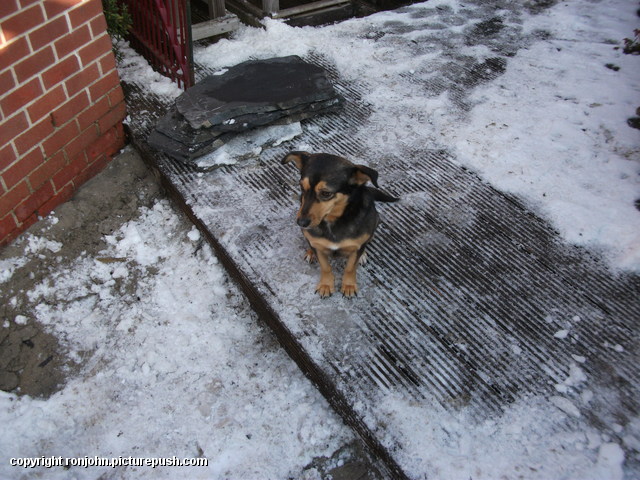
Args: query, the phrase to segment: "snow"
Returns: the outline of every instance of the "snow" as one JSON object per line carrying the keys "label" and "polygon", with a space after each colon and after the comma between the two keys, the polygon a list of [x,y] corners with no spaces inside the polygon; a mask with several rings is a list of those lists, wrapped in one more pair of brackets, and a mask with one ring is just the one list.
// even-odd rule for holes
{"label": "snow", "polygon": [[[207,457],[209,467],[171,468],[119,468],[117,478],[202,478],[285,479],[300,472],[317,455],[329,455],[352,437],[350,432],[294,364],[275,343],[255,317],[205,242],[200,244],[198,231],[181,229],[178,216],[167,201],[159,201],[152,209],[142,209],[140,218],[126,224],[109,238],[109,247],[95,258],[83,255],[71,265],[60,269],[29,293],[37,306],[31,317],[21,316],[14,320],[21,325],[36,321],[55,334],[78,362],[78,370],[62,390],[45,400],[0,392],[0,450],[5,458],[53,456],[72,457]],[[4,460],[0,466],[1,478],[95,478],[114,475],[112,467],[64,470],[39,467],[21,471]],[[156,275],[147,275],[148,268],[156,269]]]}
{"label": "snow", "polygon": [[[527,399],[510,406],[499,419],[478,422],[470,412],[464,412],[453,415],[436,404],[418,405],[403,398],[386,395],[381,401],[380,406],[390,422],[396,422],[411,427],[414,432],[415,450],[423,454],[402,460],[410,466],[414,478],[436,478],[440,480],[518,478],[547,480],[555,479],[606,480],[623,478],[624,451],[617,443],[604,441],[597,431],[588,427],[585,431],[581,427],[566,431],[557,431],[557,424],[564,422],[569,422],[581,416],[573,401],[556,395],[549,400],[558,408],[550,408],[546,402],[538,398]],[[399,451],[397,455],[401,457],[405,452]]]}
{"label": "snow", "polygon": [[164,76],[150,68],[148,62],[139,54],[124,40],[120,40],[115,44],[122,58],[119,62],[118,71],[121,81],[133,84],[135,83],[140,84],[147,92],[164,97],[175,98],[181,94],[182,90],[173,82],[169,78]]}
{"label": "snow", "polygon": [[[409,11],[386,12],[321,28],[294,28],[274,20],[266,21],[266,29],[242,28],[231,38],[194,52],[199,61],[216,69],[250,59],[319,52],[331,61],[344,79],[366,83],[369,92],[364,99],[375,111],[361,135],[371,151],[390,158],[402,151],[428,145],[453,151],[455,161],[475,171],[499,190],[517,195],[552,224],[568,242],[601,251],[613,268],[640,272],[640,215],[634,203],[640,196],[640,152],[638,131],[629,127],[625,121],[636,113],[640,88],[640,59],[618,48],[637,26],[634,4],[621,0],[609,2],[562,2],[540,14],[527,16],[522,26],[512,24],[508,11],[493,12],[511,29],[523,28],[523,36],[535,37],[547,31],[546,40],[534,40],[509,59],[504,74],[475,88],[467,102],[471,111],[463,112],[448,92],[438,95],[425,93],[423,85],[450,57],[437,42],[429,53],[413,52],[411,41],[427,33],[409,28],[423,19]],[[450,0],[435,0],[412,8],[432,9],[435,24],[439,14],[453,15],[475,6]],[[387,23],[404,22],[409,33],[393,36],[395,41],[376,42],[376,32],[385,32]],[[481,62],[496,55],[485,45],[468,46],[463,53]],[[618,65],[619,71],[608,69],[606,64]],[[395,127],[387,128],[390,117]]]}
{"label": "snow", "polygon": [[28,261],[28,255],[38,255],[44,250],[48,250],[55,253],[61,249],[62,245],[60,242],[52,241],[45,238],[29,234],[27,234],[26,237],[25,256],[12,258],[7,259],[0,261],[0,284],[8,281],[16,270],[24,266]]}

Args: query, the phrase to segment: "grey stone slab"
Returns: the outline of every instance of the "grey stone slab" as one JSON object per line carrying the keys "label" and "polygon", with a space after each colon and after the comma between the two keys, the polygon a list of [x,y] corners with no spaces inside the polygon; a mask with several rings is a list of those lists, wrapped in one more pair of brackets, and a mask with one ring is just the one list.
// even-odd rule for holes
{"label": "grey stone slab", "polygon": [[222,124],[231,121],[237,117],[249,114],[273,112],[279,110],[287,110],[300,105],[329,100],[338,97],[323,68],[308,63],[296,56],[285,57],[245,62],[230,68],[223,75],[210,75],[187,91],[176,100],[176,107],[194,129]]}
{"label": "grey stone slab", "polygon": [[190,144],[186,144],[162,133],[157,130],[153,130],[148,136],[147,141],[152,147],[166,154],[175,159],[185,163],[189,163],[194,159],[211,152],[224,145],[228,137],[234,134],[226,134],[210,139],[210,141],[198,142]]}
{"label": "grey stone slab", "polygon": [[231,139],[234,135],[241,134],[263,126],[298,122],[312,117],[316,115],[336,112],[342,105],[342,99],[333,98],[325,101],[317,102],[303,106],[299,105],[288,110],[281,110],[260,115],[250,114],[238,117],[237,121],[225,126],[195,129],[189,124],[175,108],[170,109],[168,113],[158,121],[155,128],[148,137],[148,143],[155,148],[178,160],[195,165],[194,159],[212,152],[221,147]]}
{"label": "grey stone slab", "polygon": [[158,121],[155,126],[155,130],[162,134],[186,145],[193,145],[210,142],[222,134],[223,132],[218,129],[213,128],[199,129],[194,129],[177,110],[174,106],[162,117]]}
{"label": "grey stone slab", "polygon": [[160,118],[148,138],[148,143],[155,148],[180,161],[195,164],[194,160],[219,148],[227,142],[233,134],[237,134],[268,125],[297,122],[317,115],[339,111],[344,99],[338,95],[329,81],[323,68],[306,62],[295,56],[265,60],[245,62],[230,69],[222,75],[210,75],[180,96],[164,116]]}

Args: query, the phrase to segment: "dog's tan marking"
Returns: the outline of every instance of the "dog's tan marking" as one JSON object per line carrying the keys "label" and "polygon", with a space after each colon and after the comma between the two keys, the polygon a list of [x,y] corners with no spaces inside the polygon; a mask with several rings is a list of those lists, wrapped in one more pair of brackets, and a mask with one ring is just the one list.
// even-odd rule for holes
{"label": "dog's tan marking", "polygon": [[341,292],[344,296],[349,297],[356,295],[358,291],[356,279],[356,272],[358,256],[357,250],[349,255],[345,268],[342,279]]}
{"label": "dog's tan marking", "polygon": [[329,222],[333,222],[343,214],[348,202],[348,196],[341,193],[336,193],[330,200],[324,201],[315,201],[308,211],[308,215],[311,221],[311,227],[317,226],[324,220]]}
{"label": "dog's tan marking", "polygon": [[[285,164],[290,162],[294,162],[299,171],[302,167],[303,162],[302,157],[300,154],[293,153],[289,153],[282,161],[282,163]],[[302,152],[305,153],[307,152]]]}
{"label": "dog's tan marking", "polygon": [[360,170],[357,170],[354,175],[353,174],[352,180],[355,184],[362,185],[372,180],[368,175]]}
{"label": "dog's tan marking", "polygon": [[300,182],[301,188],[305,191],[311,190],[310,189],[311,187],[310,182],[308,177],[304,177]]}
{"label": "dog's tan marking", "polygon": [[316,185],[314,189],[317,195],[320,191],[328,189],[327,188],[327,183],[324,181],[319,181]]}
{"label": "dog's tan marking", "polygon": [[334,222],[344,214],[345,209],[348,204],[348,196],[344,194],[340,193],[336,193],[333,203],[329,212],[325,215],[324,219],[330,223]]}
{"label": "dog's tan marking", "polygon": [[313,263],[317,260],[316,255],[313,249],[310,248],[306,250],[304,258],[309,264]]}
{"label": "dog's tan marking", "polygon": [[316,254],[321,272],[320,278],[315,291],[323,298],[330,296],[331,294],[335,292],[335,279],[333,275],[326,251],[318,251],[317,249]]}

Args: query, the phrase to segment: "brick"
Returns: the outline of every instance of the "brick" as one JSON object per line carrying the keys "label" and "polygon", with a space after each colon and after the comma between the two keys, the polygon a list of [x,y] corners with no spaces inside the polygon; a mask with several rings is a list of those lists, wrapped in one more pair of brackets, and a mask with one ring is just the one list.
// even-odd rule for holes
{"label": "brick", "polygon": [[123,139],[121,140],[126,141],[126,135],[124,125],[123,123],[119,123],[115,126],[116,130],[116,137],[119,139]]}
{"label": "brick", "polygon": [[99,119],[98,124],[100,132],[106,132],[118,123],[122,122],[122,121],[126,116],[126,105],[124,101],[111,108],[113,109],[101,118]]}
{"label": "brick", "polygon": [[26,230],[31,226],[36,223],[39,219],[35,213],[20,223],[19,228],[17,232],[18,234],[25,231]]}
{"label": "brick", "polygon": [[100,78],[99,70],[97,64],[94,63],[68,79],[65,83],[67,91],[70,96],[74,95]]}
{"label": "brick", "polygon": [[38,26],[43,23],[45,20],[40,3],[29,8],[22,10],[18,13],[2,21],[0,25],[2,28],[6,42]]}
{"label": "brick", "polygon": [[86,129],[90,125],[94,123],[97,124],[98,120],[109,112],[111,108],[108,97],[103,97],[97,102],[92,104],[89,108],[78,115],[77,120],[81,131]]}
{"label": "brick", "polygon": [[43,73],[42,76],[43,83],[45,88],[49,89],[75,74],[79,69],[79,65],[76,56],[71,56],[61,61],[51,68]]}
{"label": "brick", "polygon": [[86,109],[89,105],[87,93],[83,91],[56,109],[51,115],[52,121],[54,126],[58,127],[63,125],[72,119],[76,118],[80,112]]}
{"label": "brick", "polygon": [[87,42],[86,46],[79,50],[79,54],[82,64],[86,66],[92,62],[98,60],[99,58],[112,51],[112,45],[110,37],[105,33],[89,43]]}
{"label": "brick", "polygon": [[36,51],[45,46],[50,45],[52,41],[65,35],[69,32],[68,23],[65,16],[62,16],[50,21],[29,34],[29,39],[32,49]]}
{"label": "brick", "polygon": [[108,97],[110,105],[114,106],[124,101],[125,99],[123,91],[121,87],[115,87],[110,93],[109,91]]}
{"label": "brick", "polygon": [[0,74],[0,97],[4,95],[11,90],[16,86],[14,78],[11,71],[7,70]]}
{"label": "brick", "polygon": [[109,156],[113,155],[121,149],[124,145],[124,138],[118,137],[118,128],[112,128],[106,132],[93,144],[87,149],[87,160],[90,164],[96,161],[97,158],[102,154]]}
{"label": "brick", "polygon": [[23,9],[24,8],[41,0],[19,0],[20,5]]}
{"label": "brick", "polygon": [[4,46],[0,47],[0,68],[4,69],[14,64],[26,56],[30,55],[31,51],[26,37],[21,37],[13,41],[8,43]]}
{"label": "brick", "polygon": [[54,186],[57,191],[62,190],[67,185],[71,183],[87,166],[84,154],[81,154],[72,159],[68,164],[52,177],[52,181]]}
{"label": "brick", "polygon": [[14,210],[15,206],[22,202],[29,196],[30,192],[26,182],[23,181],[12,189],[0,197],[0,217],[3,217],[9,213]]}
{"label": "brick", "polygon": [[58,58],[63,58],[79,49],[84,45],[87,45],[91,40],[90,30],[88,25],[83,26],[74,30],[61,38],[54,43]]}
{"label": "brick", "polygon": [[99,156],[102,155],[107,154],[107,151],[110,147],[116,140],[115,130],[109,131],[104,134],[86,150],[87,156],[87,162],[90,164],[94,163]]}
{"label": "brick", "polygon": [[69,184],[59,191],[56,191],[54,196],[37,209],[37,213],[40,217],[44,217],[50,213],[56,208],[67,201],[74,195],[75,189],[73,184]]}
{"label": "brick", "polygon": [[68,158],[74,158],[83,152],[99,138],[99,132],[97,126],[91,125],[64,147],[64,151]]}
{"label": "brick", "polygon": [[47,18],[51,19],[68,10],[73,7],[82,0],[44,0],[44,6]]}
{"label": "brick", "polygon": [[105,32],[107,28],[106,20],[104,15],[99,15],[93,19],[90,23],[92,34],[93,37],[97,37]]}
{"label": "brick", "polygon": [[69,16],[71,23],[73,29],[80,25],[93,19],[99,15],[103,15],[103,12],[101,0],[89,0],[70,11]]}
{"label": "brick", "polygon": [[0,245],[5,245],[14,238],[12,236],[18,227],[13,215],[8,213],[5,217],[0,220]]}
{"label": "brick", "polygon": [[118,75],[115,70],[103,77],[89,88],[90,95],[91,101],[96,101],[101,97],[108,94],[112,89],[120,85]]}
{"label": "brick", "polygon": [[79,133],[77,125],[75,122],[71,122],[59,128],[48,138],[44,141],[42,145],[46,156],[49,157],[53,155],[74,139]]}
{"label": "brick", "polygon": [[62,150],[55,155],[47,159],[35,170],[29,175],[28,179],[29,183],[34,190],[39,188],[43,184],[48,181],[60,170],[66,165],[66,159]]}
{"label": "brick", "polygon": [[54,129],[52,124],[50,118],[46,117],[36,124],[29,128],[23,133],[15,138],[14,143],[16,147],[18,155],[22,155],[31,150],[35,146],[40,144],[43,140],[53,133]]}
{"label": "brick", "polygon": [[[17,159],[17,155],[12,145],[11,144],[7,144],[0,149],[0,172],[1,172],[8,167]],[[5,193],[0,183],[0,194]]]}
{"label": "brick", "polygon": [[63,87],[59,85],[47,92],[27,108],[27,112],[32,123],[36,122],[45,116],[49,116],[54,109],[59,106],[67,100],[67,97]]}
{"label": "brick", "polygon": [[[0,145],[4,145],[9,142],[27,129],[29,125],[25,112],[20,112],[20,113],[0,123]],[[3,159],[0,157],[0,168],[2,165]]]}
{"label": "brick", "polygon": [[51,182],[46,182],[35,192],[27,197],[27,199],[17,206],[15,207],[14,212],[18,221],[19,222],[23,222],[35,214],[38,208],[54,196],[54,190]]}
{"label": "brick", "polygon": [[7,170],[2,173],[2,177],[7,188],[10,189],[26,178],[29,174],[35,170],[44,162],[44,158],[40,149],[34,149],[28,154],[23,156],[16,162],[10,166]]}
{"label": "brick", "polygon": [[0,100],[0,106],[5,117],[8,117],[19,110],[42,94],[42,89],[38,79],[34,77],[34,79],[14,90],[10,93]]}
{"label": "brick", "polygon": [[116,66],[115,57],[112,51],[110,53],[103,56],[99,61],[102,74],[105,75],[109,74],[112,70],[116,70]]}
{"label": "brick", "polygon": [[22,83],[54,64],[56,60],[52,48],[49,46],[33,54],[15,65],[14,70],[16,74],[18,82]]}
{"label": "brick", "polygon": [[18,11],[18,3],[14,0],[3,0],[0,4],[0,18],[4,18]]}
{"label": "brick", "polygon": [[112,156],[104,154],[97,157],[89,166],[78,175],[74,181],[77,188],[92,178],[104,169],[112,160]]}

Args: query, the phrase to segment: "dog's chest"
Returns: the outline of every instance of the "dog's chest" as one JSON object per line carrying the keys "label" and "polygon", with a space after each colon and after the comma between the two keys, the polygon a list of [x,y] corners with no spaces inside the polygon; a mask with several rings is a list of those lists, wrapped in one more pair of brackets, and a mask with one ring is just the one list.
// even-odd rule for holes
{"label": "dog's chest", "polygon": [[307,231],[303,231],[304,236],[306,237],[311,247],[317,250],[324,251],[338,252],[346,254],[352,253],[360,249],[370,238],[370,234],[366,233],[354,238],[348,238],[338,241],[340,242],[333,241],[323,237],[317,237],[312,235]]}

